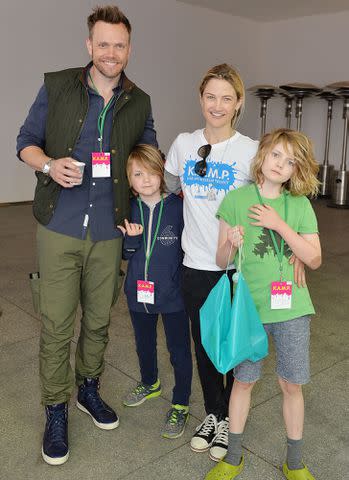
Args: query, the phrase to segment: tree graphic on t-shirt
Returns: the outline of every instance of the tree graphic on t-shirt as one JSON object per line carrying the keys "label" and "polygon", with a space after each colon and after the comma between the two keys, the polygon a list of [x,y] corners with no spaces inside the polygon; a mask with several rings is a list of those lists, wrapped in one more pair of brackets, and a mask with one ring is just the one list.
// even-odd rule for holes
{"label": "tree graphic on t-shirt", "polygon": [[[253,253],[263,259],[265,255],[272,253],[276,256],[276,254],[273,243],[270,233],[268,229],[263,228],[260,236],[259,237],[260,242],[255,243],[255,247]],[[285,242],[284,249],[284,255],[287,259],[292,255],[292,251],[289,246]],[[274,231],[276,242],[280,250],[281,241],[281,237],[278,233]]]}

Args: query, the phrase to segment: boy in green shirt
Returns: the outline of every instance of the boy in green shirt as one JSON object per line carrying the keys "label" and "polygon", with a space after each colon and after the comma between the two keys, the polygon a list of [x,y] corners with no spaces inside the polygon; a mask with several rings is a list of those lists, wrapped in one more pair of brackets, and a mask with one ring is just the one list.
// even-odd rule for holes
{"label": "boy in green shirt", "polygon": [[[276,347],[278,380],[283,394],[283,413],[287,434],[287,459],[283,466],[283,473],[288,480],[316,480],[302,461],[304,406],[302,387],[310,379],[309,358],[310,316],[314,310],[307,288],[292,284],[293,269],[287,261],[292,252],[310,268],[315,269],[321,265],[321,251],[315,214],[306,195],[315,195],[318,188],[317,173],[318,169],[310,140],[302,133],[286,129],[279,129],[263,137],[252,167],[252,173],[255,183],[227,193],[216,215],[221,220],[216,261],[221,268],[226,268],[227,259],[233,260],[239,247],[244,244],[244,258],[242,269],[266,332],[273,338]],[[240,474],[244,465],[241,443],[242,436],[250,406],[252,388],[261,375],[262,361],[254,363],[246,360],[234,369],[235,380],[231,395],[229,409],[229,445],[226,457],[207,474],[206,480],[232,480]]]}

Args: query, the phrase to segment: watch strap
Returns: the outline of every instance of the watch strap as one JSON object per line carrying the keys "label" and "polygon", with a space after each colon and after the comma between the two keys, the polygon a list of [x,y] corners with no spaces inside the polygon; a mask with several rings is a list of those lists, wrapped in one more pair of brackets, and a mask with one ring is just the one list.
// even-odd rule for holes
{"label": "watch strap", "polygon": [[51,166],[52,158],[48,160],[43,166],[42,171],[45,175],[49,175],[50,170]]}

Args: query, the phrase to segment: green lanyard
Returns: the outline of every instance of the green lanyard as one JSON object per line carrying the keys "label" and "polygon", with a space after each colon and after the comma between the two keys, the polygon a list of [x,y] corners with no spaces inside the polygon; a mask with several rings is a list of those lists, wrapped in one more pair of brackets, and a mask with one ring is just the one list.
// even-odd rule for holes
{"label": "green lanyard", "polygon": [[[268,229],[272,240],[275,251],[276,254],[279,262],[280,276],[280,282],[282,279],[283,266],[284,246],[285,242],[283,237],[281,237],[281,241],[280,248],[278,247],[275,236],[274,231],[270,229]],[[283,195],[284,197],[284,220],[287,224],[288,211],[288,207],[287,196],[284,191]],[[264,205],[263,201],[258,188],[256,184],[255,183],[255,187],[257,194],[258,198],[261,204]]]}
{"label": "green lanyard", "polygon": [[[100,152],[103,152],[103,138],[105,119],[108,111],[115,99],[114,95],[113,95],[107,104],[108,105],[105,105],[98,118],[97,127],[98,127],[100,148]],[[89,71],[88,75],[91,82],[95,91],[100,95],[97,88],[94,83]]]}
{"label": "green lanyard", "polygon": [[159,229],[163,210],[163,196],[161,195],[160,211],[159,212],[157,223],[154,235],[148,255],[147,254],[147,245],[145,232],[144,217],[142,203],[139,197],[139,195],[137,199],[140,210],[141,219],[141,223],[143,227],[143,237],[145,253],[146,260],[145,269],[145,277],[147,277],[150,259],[151,258],[155,243]]}

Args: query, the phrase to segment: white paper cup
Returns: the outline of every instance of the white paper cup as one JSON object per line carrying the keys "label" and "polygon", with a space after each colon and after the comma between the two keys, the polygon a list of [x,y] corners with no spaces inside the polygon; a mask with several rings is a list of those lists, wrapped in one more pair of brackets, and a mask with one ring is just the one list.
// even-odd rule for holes
{"label": "white paper cup", "polygon": [[74,160],[71,162],[78,167],[82,176],[80,181],[71,182],[72,184],[77,185],[81,185],[82,183],[84,171],[85,165],[85,163]]}

